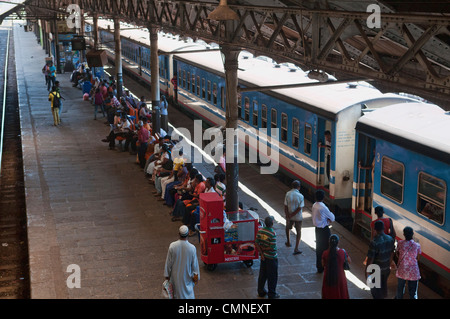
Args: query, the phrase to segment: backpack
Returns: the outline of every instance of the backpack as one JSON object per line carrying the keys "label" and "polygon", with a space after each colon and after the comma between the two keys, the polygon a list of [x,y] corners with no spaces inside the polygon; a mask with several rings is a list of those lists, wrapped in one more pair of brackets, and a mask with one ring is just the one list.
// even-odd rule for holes
{"label": "backpack", "polygon": [[58,93],[54,94],[52,92],[53,98],[53,107],[56,108],[60,108],[61,103],[60,96],[59,98]]}

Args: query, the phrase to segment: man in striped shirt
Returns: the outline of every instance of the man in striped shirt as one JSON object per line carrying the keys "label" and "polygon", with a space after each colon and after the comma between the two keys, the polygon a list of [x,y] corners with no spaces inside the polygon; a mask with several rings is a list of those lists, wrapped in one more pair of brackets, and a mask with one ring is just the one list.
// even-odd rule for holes
{"label": "man in striped shirt", "polygon": [[[261,261],[258,282],[258,293],[259,297],[263,297],[267,294],[269,298],[278,298],[281,296],[276,291],[278,275],[278,264],[277,253],[276,234],[273,228],[273,216],[269,216],[265,218],[265,227],[259,230],[256,236],[255,243],[260,255]],[[268,293],[264,287],[267,280],[268,286]]]}

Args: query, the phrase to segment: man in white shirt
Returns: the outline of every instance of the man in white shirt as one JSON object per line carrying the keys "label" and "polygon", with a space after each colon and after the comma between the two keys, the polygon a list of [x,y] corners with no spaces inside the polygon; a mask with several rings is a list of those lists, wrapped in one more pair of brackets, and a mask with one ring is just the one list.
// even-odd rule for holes
{"label": "man in white shirt", "polygon": [[199,268],[196,250],[195,246],[188,242],[189,228],[183,224],[179,229],[179,240],[171,243],[169,247],[164,270],[164,277],[172,283],[176,300],[177,299],[195,299],[194,287],[200,278]]}
{"label": "man in white shirt", "polygon": [[168,132],[169,129],[168,124],[168,103],[165,96],[163,95],[160,97],[162,98],[160,102],[160,112],[161,124],[161,128],[166,132]]}
{"label": "man in white shirt", "polygon": [[284,208],[286,219],[286,236],[287,240],[285,244],[286,244],[287,248],[291,246],[290,241],[290,231],[295,224],[296,232],[296,242],[293,255],[295,255],[303,253],[299,250],[299,246],[301,238],[301,230],[303,217],[302,214],[302,210],[304,206],[304,196],[300,192],[300,181],[296,180],[291,183],[292,189],[286,193],[284,204]]}
{"label": "man in white shirt", "polygon": [[328,249],[329,241],[331,234],[329,227],[330,223],[335,221],[335,217],[334,215],[323,202],[325,195],[324,190],[317,190],[315,195],[316,197],[316,201],[312,207],[312,220],[315,227],[316,243],[316,265],[318,273],[322,273],[324,269],[322,265],[322,252]]}

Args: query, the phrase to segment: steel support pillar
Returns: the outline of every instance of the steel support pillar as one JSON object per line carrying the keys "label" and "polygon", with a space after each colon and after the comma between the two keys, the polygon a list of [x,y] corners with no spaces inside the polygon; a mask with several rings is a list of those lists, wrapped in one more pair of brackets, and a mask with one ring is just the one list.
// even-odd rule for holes
{"label": "steel support pillar", "polygon": [[[237,76],[238,66],[238,58],[240,50],[224,45],[223,44],[221,52],[224,57],[224,63],[226,83],[226,168],[226,184],[227,190],[226,211],[239,211],[238,182],[239,170],[238,163],[238,138],[237,134],[238,122],[238,109],[237,105],[238,97],[237,92],[238,80]],[[232,135],[233,139],[230,139],[230,135]]]}
{"label": "steel support pillar", "polygon": [[[84,15],[84,11],[85,10],[81,9],[80,14],[80,28],[76,30],[78,30],[78,35],[82,37],[84,37],[85,31],[85,24]],[[84,63],[85,61],[86,63],[86,54],[85,50],[80,50],[80,62]]]}
{"label": "steel support pillar", "polygon": [[123,87],[122,64],[122,54],[121,49],[120,26],[120,21],[118,18],[114,18],[114,30],[115,52],[115,61],[116,75],[117,97],[118,98],[122,97],[123,93]]}
{"label": "steel support pillar", "polygon": [[94,50],[98,50],[100,46],[99,45],[100,36],[99,38],[98,20],[98,16],[99,15],[95,14],[93,16],[93,29],[92,31],[94,43]]}
{"label": "steel support pillar", "polygon": [[51,21],[53,32],[54,30],[53,36],[55,48],[55,66],[58,74],[62,73],[61,70],[60,56],[59,43],[59,37],[57,23],[56,19],[55,19]]}
{"label": "steel support pillar", "polygon": [[152,126],[153,134],[158,133],[159,135],[161,126],[160,111],[159,104],[160,106],[160,94],[159,71],[158,46],[158,28],[154,26],[149,26],[150,38],[150,58],[151,80],[151,88],[152,110]]}

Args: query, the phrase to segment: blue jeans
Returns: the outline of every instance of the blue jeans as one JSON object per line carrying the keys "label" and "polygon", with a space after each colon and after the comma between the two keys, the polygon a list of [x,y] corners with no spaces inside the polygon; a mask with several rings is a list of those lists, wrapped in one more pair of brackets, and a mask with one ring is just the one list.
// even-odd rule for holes
{"label": "blue jeans", "polygon": [[47,84],[48,87],[48,91],[50,91],[53,86],[55,86],[56,77],[55,76],[51,77],[53,76],[49,76],[49,80]]}
{"label": "blue jeans", "polygon": [[381,271],[380,286],[379,288],[373,287],[375,288],[371,288],[371,293],[374,299],[383,299],[387,297],[387,287],[388,289],[387,283],[390,272],[388,271],[385,272]]}
{"label": "blue jeans", "polygon": [[103,117],[105,117],[105,113],[103,104],[97,105],[99,104],[94,104],[94,119],[96,119],[99,106],[101,108],[103,115]]}
{"label": "blue jeans", "polygon": [[60,100],[59,115],[60,119],[61,117],[62,110],[63,106],[63,102],[61,98]]}
{"label": "blue jeans", "polygon": [[266,280],[268,284],[268,290],[267,295],[268,293],[269,298],[276,296],[276,290],[278,275],[278,259],[272,259],[266,258],[263,260],[261,260],[260,269],[258,280],[258,294],[261,296],[266,293],[265,286]]}
{"label": "blue jeans", "polygon": [[144,168],[146,163],[145,156],[145,154],[147,149],[148,143],[140,143],[140,146],[138,150],[138,155],[139,161],[141,168]]}
{"label": "blue jeans", "polygon": [[398,281],[396,299],[403,299],[403,297],[405,289],[406,281],[408,284],[408,291],[410,299],[418,299],[417,293],[418,285],[418,281],[413,281],[405,280],[397,277]]}

